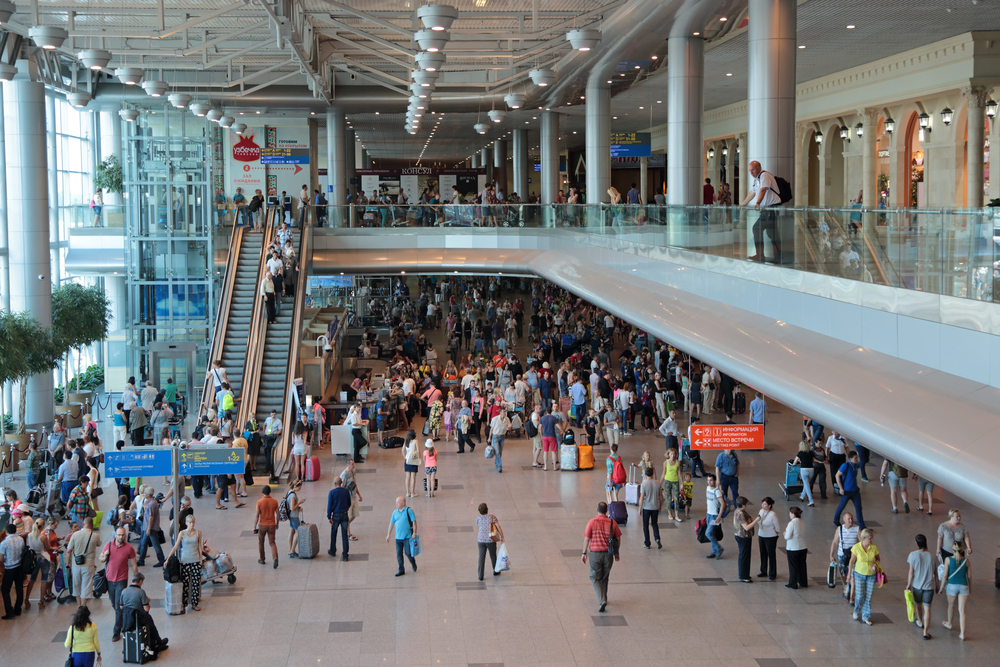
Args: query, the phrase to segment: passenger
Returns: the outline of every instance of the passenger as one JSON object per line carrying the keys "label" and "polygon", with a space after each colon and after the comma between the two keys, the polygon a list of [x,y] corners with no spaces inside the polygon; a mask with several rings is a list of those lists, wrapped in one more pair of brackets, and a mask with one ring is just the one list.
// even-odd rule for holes
{"label": "passenger", "polygon": [[761,516],[751,519],[746,509],[750,503],[745,497],[740,496],[735,499],[736,509],[733,520],[735,535],[739,550],[738,557],[738,575],[741,582],[746,583],[753,583],[750,573],[753,538],[755,534],[755,527],[761,522]]}
{"label": "passenger", "polygon": [[131,579],[131,585],[122,592],[121,598],[123,621],[123,628],[127,631],[134,629],[145,632],[145,641],[147,649],[151,651],[154,659],[161,652],[168,649],[168,639],[160,637],[154,621],[149,613],[151,600],[142,588],[144,577],[143,573],[136,572]]}
{"label": "passenger", "polygon": [[795,589],[808,586],[808,581],[806,559],[808,552],[805,542],[805,525],[801,518],[801,508],[793,506],[789,508],[789,522],[785,529],[784,536],[786,543],[786,553],[789,570],[789,582],[785,587]]}
{"label": "passenger", "polygon": [[621,531],[618,525],[607,516],[608,508],[606,502],[599,502],[598,507],[598,515],[589,521],[584,532],[584,539],[582,561],[585,565],[590,557],[590,578],[598,598],[599,606],[598,612],[605,612],[608,602],[608,587],[610,572],[614,562],[620,560],[619,549],[613,548],[610,542],[613,538],[620,546]]}
{"label": "passenger", "polygon": [[[907,559],[908,567],[906,590],[911,592],[916,610],[916,617],[914,622],[923,632],[922,636],[926,640],[931,638],[929,632],[931,613],[931,606],[936,586],[936,577],[932,555],[928,552],[926,537],[922,534],[918,534],[915,538],[917,549],[909,554]],[[965,616],[961,612],[960,606],[960,616]]]}
{"label": "passenger", "polygon": [[487,503],[481,503],[478,508],[480,516],[476,517],[478,552],[478,580],[482,582],[484,578],[485,560],[486,554],[489,553],[493,572],[493,576],[500,576],[501,572],[496,571],[497,559],[497,543],[504,544],[503,532],[495,515],[489,514]]}
{"label": "passenger", "polygon": [[958,509],[950,509],[948,513],[949,517],[947,521],[939,525],[937,532],[937,545],[936,549],[942,559],[946,559],[952,556],[952,552],[946,549],[947,546],[957,542],[965,543],[966,553],[970,555],[973,553],[971,542],[971,536],[967,526],[963,524],[961,514]]}
{"label": "passenger", "polygon": [[64,646],[70,650],[70,659],[72,667],[94,667],[95,662],[99,663],[101,656],[97,625],[92,622],[89,609],[85,606],[79,606],[72,618],[70,627],[67,631]]}
{"label": "passenger", "polygon": [[774,581],[776,577],[776,553],[778,536],[782,533],[780,524],[776,514],[773,510],[774,502],[771,497],[764,497],[761,502],[761,509],[758,514],[760,521],[758,532],[758,542],[760,553],[760,568],[758,578],[768,577],[768,581]]}
{"label": "passenger", "polygon": [[852,615],[854,620],[858,620],[859,614],[866,625],[872,625],[870,603],[875,586],[876,574],[880,561],[879,549],[873,542],[874,532],[870,529],[862,529],[859,535],[860,541],[852,547],[849,568],[853,572],[855,595],[854,611]]}
{"label": "passenger", "polygon": [[168,559],[177,553],[181,568],[181,574],[183,585],[183,604],[186,609],[189,605],[193,611],[202,611],[199,605],[202,580],[203,540],[201,531],[195,528],[196,520],[192,513],[185,517],[185,529],[180,532],[177,540],[168,555]]}
{"label": "passenger", "polygon": [[966,609],[968,598],[971,592],[971,567],[965,552],[965,545],[961,542],[957,541],[952,544],[952,554],[945,562],[945,574],[940,584],[939,593],[947,593],[948,599],[948,605],[947,620],[942,623],[945,628],[951,630],[956,598],[958,603],[960,632],[959,638],[964,641],[966,629]]}
{"label": "passenger", "polygon": [[853,578],[849,565],[851,557],[851,549],[859,540],[860,529],[855,523],[853,514],[846,512],[842,516],[842,522],[835,532],[830,549],[830,563],[837,563],[837,569],[840,573],[843,584],[843,591],[842,595],[845,601],[853,602]]}

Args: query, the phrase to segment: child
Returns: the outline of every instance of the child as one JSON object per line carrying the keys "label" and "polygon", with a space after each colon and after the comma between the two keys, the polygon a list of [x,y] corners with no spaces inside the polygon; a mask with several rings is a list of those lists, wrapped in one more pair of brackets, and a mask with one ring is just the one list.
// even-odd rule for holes
{"label": "child", "polygon": [[599,422],[594,409],[590,409],[586,418],[584,419],[583,423],[586,432],[588,445],[594,448],[596,440],[597,428]]}
{"label": "child", "polygon": [[652,462],[650,453],[648,451],[644,451],[641,459],[639,463],[637,464],[640,471],[643,471],[648,468],[654,468],[654,478],[656,477],[655,472],[655,467]]}
{"label": "child", "polygon": [[686,519],[690,519],[690,510],[693,500],[693,485],[692,476],[690,472],[685,472],[681,492],[681,497],[683,501]]}
{"label": "child", "polygon": [[451,411],[449,406],[443,413],[443,422],[445,430],[446,436],[445,440],[450,442],[451,424]]}
{"label": "child", "polygon": [[425,443],[425,450],[423,455],[425,466],[425,470],[427,490],[426,497],[434,497],[434,486],[437,472],[436,459],[437,453],[435,448],[431,439],[427,439]]}

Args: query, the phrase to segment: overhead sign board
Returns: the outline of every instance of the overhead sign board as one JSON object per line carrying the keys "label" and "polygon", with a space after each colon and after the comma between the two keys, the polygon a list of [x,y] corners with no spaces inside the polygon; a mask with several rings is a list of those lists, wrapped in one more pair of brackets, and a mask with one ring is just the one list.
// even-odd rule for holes
{"label": "overhead sign board", "polygon": [[105,476],[117,478],[133,477],[171,476],[172,472],[171,458],[172,452],[170,448],[154,448],[150,447],[118,451],[105,451]]}
{"label": "overhead sign board", "polygon": [[649,157],[651,154],[651,133],[643,133],[631,132],[629,133],[612,133],[610,137],[610,147],[611,157]]}
{"label": "overhead sign board", "polygon": [[708,425],[697,424],[691,427],[691,449],[698,450],[731,449],[762,450],[764,446],[764,426],[760,424],[730,424]]}
{"label": "overhead sign board", "polygon": [[309,164],[309,148],[265,148],[260,148],[260,163],[265,165],[269,164],[273,165],[290,164]]}
{"label": "overhead sign board", "polygon": [[217,448],[203,448],[179,450],[179,474],[184,475],[206,475],[243,474],[245,470],[245,448],[236,448],[221,447]]}

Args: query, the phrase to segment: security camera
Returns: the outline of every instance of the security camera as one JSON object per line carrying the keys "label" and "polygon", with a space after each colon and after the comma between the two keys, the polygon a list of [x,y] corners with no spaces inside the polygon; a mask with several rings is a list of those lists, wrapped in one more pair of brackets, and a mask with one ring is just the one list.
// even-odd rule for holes
{"label": "security camera", "polygon": [[45,276],[41,274],[38,275],[38,280],[41,281],[45,280]]}

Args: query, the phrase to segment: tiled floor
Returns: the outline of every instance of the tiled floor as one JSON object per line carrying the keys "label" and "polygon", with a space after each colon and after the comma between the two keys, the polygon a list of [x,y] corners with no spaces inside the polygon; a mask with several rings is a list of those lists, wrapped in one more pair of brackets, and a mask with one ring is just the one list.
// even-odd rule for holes
{"label": "tiled floor", "polygon": [[[725,556],[719,561],[704,559],[709,547],[695,541],[693,520],[663,531],[663,549],[643,550],[641,521],[633,506],[624,533],[622,560],[612,568],[608,613],[599,614],[587,567],[579,561],[583,528],[605,495],[603,467],[583,472],[545,472],[530,468],[530,442],[507,440],[503,475],[479,454],[455,455],[454,443],[439,442],[440,489],[435,498],[411,498],[422,540],[419,571],[396,579],[394,546],[385,542],[388,517],[405,482],[400,455],[374,448],[359,482],[368,509],[353,523],[352,559],[346,563],[326,556],[329,536],[323,517],[331,481],[344,465],[322,451],[324,477],[304,487],[305,519],[321,525],[322,548],[316,560],[286,559],[288,527],[279,527],[280,568],[258,566],[252,507],[217,513],[209,497],[194,501],[199,527],[213,546],[230,554],[238,567],[236,584],[207,585],[201,612],[168,618],[159,604],[151,612],[172,647],[160,660],[177,667],[223,664],[251,667],[369,665],[641,665],[755,667],[916,667],[996,665],[999,642],[995,629],[1000,617],[991,583],[999,521],[939,490],[935,515],[889,513],[888,491],[874,481],[863,488],[866,515],[885,525],[876,532],[890,584],[873,595],[873,627],[854,622],[838,591],[816,584],[793,592],[782,585],[788,569],[780,553],[778,582],[743,584],[737,580],[736,545],[726,523]],[[920,531],[932,539],[949,506],[960,507],[973,532],[975,576],[967,643],[942,627],[944,599],[934,600],[933,641],[925,642],[906,620],[903,592],[913,535]],[[66,660],[59,636],[67,628],[72,607],[53,605],[39,612],[34,606],[14,621],[0,622],[0,665],[56,665]],[[776,498],[783,525],[790,503],[783,500],[777,485],[799,438],[799,416],[787,409],[779,408],[768,430],[768,451],[742,454],[741,491],[758,507],[765,494]],[[474,521],[479,502],[487,502],[504,527],[513,570],[478,583]],[[810,575],[821,582],[826,574],[834,498],[805,511]],[[111,644],[111,608],[106,597],[92,603],[107,666],[121,663],[121,644]],[[625,461],[638,461],[644,449],[662,457],[662,439],[641,433],[622,439]],[[146,567],[148,594],[162,600],[164,587],[156,570]],[[704,507],[703,483],[698,480],[692,519],[699,518]],[[251,501],[260,496],[259,485],[251,489]],[[760,562],[754,544],[753,569]]]}

